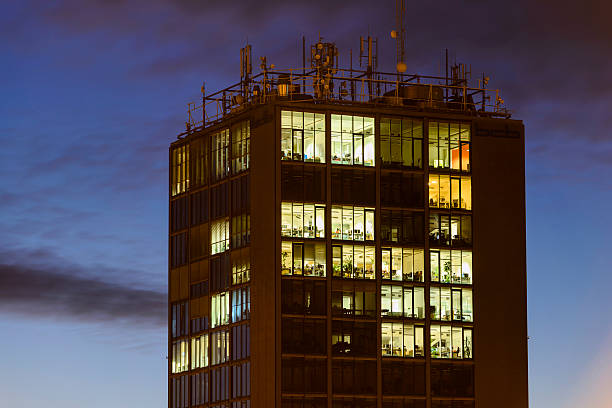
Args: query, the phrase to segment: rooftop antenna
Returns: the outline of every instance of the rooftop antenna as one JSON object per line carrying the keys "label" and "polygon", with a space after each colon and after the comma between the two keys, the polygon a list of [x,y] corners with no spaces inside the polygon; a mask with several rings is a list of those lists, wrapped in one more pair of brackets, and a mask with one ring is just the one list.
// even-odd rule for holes
{"label": "rooftop antenna", "polygon": [[240,50],[241,72],[241,76],[242,94],[245,99],[248,95],[249,84],[251,77],[252,72],[251,53],[251,45],[247,44],[246,46]]}
{"label": "rooftop antenna", "polygon": [[404,24],[405,8],[405,0],[396,0],[396,28],[391,31],[391,37],[396,40],[396,59],[397,57],[396,69],[401,78],[401,74],[405,72],[407,68],[405,61],[405,38],[406,36]]}

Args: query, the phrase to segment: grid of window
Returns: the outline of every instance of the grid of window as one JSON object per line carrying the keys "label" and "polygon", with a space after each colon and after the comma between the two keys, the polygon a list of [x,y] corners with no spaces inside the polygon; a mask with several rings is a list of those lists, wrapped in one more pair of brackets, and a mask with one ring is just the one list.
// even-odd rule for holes
{"label": "grid of window", "polygon": [[207,333],[202,335],[191,339],[191,369],[203,368],[208,366],[208,337]]}
{"label": "grid of window", "polygon": [[221,325],[225,325],[230,323],[230,292],[223,292],[213,295],[211,298],[211,328],[217,327]]}
{"label": "grid of window", "polygon": [[468,247],[472,245],[472,223],[471,215],[455,215],[431,213],[429,217],[429,241],[431,246],[439,246]]}
{"label": "grid of window", "polygon": [[248,169],[250,160],[250,125],[249,121],[244,121],[231,127],[231,139],[232,147],[231,151],[232,161],[232,171],[234,175]]}
{"label": "grid of window", "polygon": [[424,357],[424,330],[423,326],[399,322],[383,322],[381,326],[382,356],[403,357]]}
{"label": "grid of window", "polygon": [[229,220],[220,220],[211,223],[210,230],[211,237],[210,241],[211,245],[211,255],[223,252],[229,249]]}
{"label": "grid of window", "polygon": [[464,327],[447,325],[441,325],[431,324],[430,329],[431,357],[436,358],[472,359],[472,329]]}
{"label": "grid of window", "polygon": [[430,287],[430,320],[456,321],[473,322],[472,290],[468,288]]}
{"label": "grid of window", "polygon": [[217,365],[225,362],[229,360],[230,346],[229,330],[213,331],[210,336],[211,340],[211,365]]}
{"label": "grid of window", "polygon": [[472,203],[471,200],[471,177],[467,176],[458,176],[430,174],[428,186],[429,192],[429,206],[433,208],[456,209],[471,210]]}
{"label": "grid of window", "polygon": [[333,164],[375,166],[374,129],[374,118],[358,116],[331,114],[331,152]]}
{"label": "grid of window", "polygon": [[462,123],[454,123],[429,121],[429,168],[437,168],[464,171],[470,171],[470,125]]}
{"label": "grid of window", "polygon": [[190,368],[188,366],[189,362],[188,351],[189,345],[188,340],[180,340],[172,342],[171,350],[172,354],[171,361],[171,373],[180,373],[188,370]]}
{"label": "grid of window", "polygon": [[411,248],[382,248],[381,255],[382,279],[388,279],[396,281],[410,281],[423,282],[424,276],[424,250]]}
{"label": "grid of window", "polygon": [[286,160],[325,163],[325,114],[291,111],[281,111],[281,159]]}
{"label": "grid of window", "polygon": [[189,149],[188,145],[183,145],[172,150],[171,157],[171,195],[174,196],[186,192],[189,187]]}
{"label": "grid of window", "polygon": [[417,286],[415,287],[406,287],[391,285],[381,285],[381,316],[386,317],[401,317],[415,319],[425,319],[425,288]]}
{"label": "grid of window", "polygon": [[352,279],[375,279],[375,246],[345,245],[332,245],[332,253],[333,277]]}
{"label": "grid of window", "polygon": [[430,249],[430,278],[432,282],[460,284],[472,284],[472,252],[465,250]]}
{"label": "grid of window", "polygon": [[365,240],[370,241],[374,240],[374,209],[370,208],[346,206],[332,206],[331,213],[331,217],[332,239],[352,240],[361,241]]}
{"label": "grid of window", "polygon": [[286,237],[315,238],[324,238],[325,230],[325,204],[311,204],[283,202],[281,205],[281,236]]}
{"label": "grid of window", "polygon": [[380,147],[383,167],[393,167],[422,168],[423,148],[423,124],[422,120],[381,118],[380,123]]}
{"label": "grid of window", "polygon": [[324,277],[326,276],[326,265],[325,244],[308,242],[302,243],[283,241],[281,244],[281,273],[284,275],[298,275]]}

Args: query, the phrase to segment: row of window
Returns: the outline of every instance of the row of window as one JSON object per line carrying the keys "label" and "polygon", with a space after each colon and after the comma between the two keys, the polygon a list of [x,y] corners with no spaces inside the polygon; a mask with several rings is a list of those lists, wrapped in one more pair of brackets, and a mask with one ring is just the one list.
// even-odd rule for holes
{"label": "row of window", "polygon": [[[281,111],[281,159],[286,160],[325,163],[325,114],[291,111]],[[375,166],[374,127],[374,117],[332,114],[330,118],[331,126],[331,156],[333,164]],[[383,166],[389,167],[422,168],[423,148],[423,120],[382,118],[380,122],[380,147]],[[470,171],[470,124],[431,121],[429,125],[429,167],[435,168]]]}
{"label": "row of window", "polygon": [[250,357],[250,326],[247,324],[240,324],[229,329],[213,331],[209,334],[204,334],[191,338],[191,345],[188,339],[178,340],[171,343],[171,372],[176,373],[217,365],[230,361],[234,361],[246,359]]}
{"label": "row of window", "polygon": [[472,210],[471,191],[471,178],[466,176],[452,176],[446,175],[430,174],[428,183],[429,193],[429,206],[433,208]]}
{"label": "row of window", "polygon": [[215,182],[227,177],[230,173],[237,174],[248,169],[250,164],[250,125],[248,121],[244,121],[233,126],[229,129],[225,129],[202,138],[192,141],[189,145],[185,145],[174,148],[171,153],[171,196],[186,192],[191,186],[198,187],[210,182]]}
{"label": "row of window", "polygon": [[[296,242],[282,241],[281,246],[281,275],[326,276],[326,244],[315,242]],[[374,246],[348,245],[332,245],[332,276],[340,278],[353,279],[375,279],[376,251]],[[387,280],[414,282],[424,282],[424,250],[409,248],[381,248],[381,278]],[[460,250],[430,249],[430,278],[432,282],[463,284],[472,284],[472,253],[468,250]]]}

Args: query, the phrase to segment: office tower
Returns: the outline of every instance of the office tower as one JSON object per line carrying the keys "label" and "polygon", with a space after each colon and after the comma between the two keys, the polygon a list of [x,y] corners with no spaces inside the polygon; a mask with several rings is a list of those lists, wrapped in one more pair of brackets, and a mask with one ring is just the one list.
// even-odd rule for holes
{"label": "office tower", "polygon": [[452,65],[450,77],[376,73],[374,65],[362,70],[342,70],[336,64],[337,49],[332,43],[317,43],[311,49],[310,68],[280,71],[269,68],[264,58],[260,75],[250,75],[250,46],[242,50],[242,81],[214,94],[204,95],[202,106],[191,105],[187,130],[170,145],[169,322],[169,407],[398,408],[527,408],[526,260],[525,253],[524,134],[522,122],[511,119],[497,91],[470,85],[463,65]]}

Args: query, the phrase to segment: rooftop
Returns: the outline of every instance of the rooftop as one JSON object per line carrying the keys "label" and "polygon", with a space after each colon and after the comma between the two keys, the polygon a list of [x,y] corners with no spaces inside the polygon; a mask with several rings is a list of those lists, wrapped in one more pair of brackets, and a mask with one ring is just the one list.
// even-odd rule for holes
{"label": "rooftop", "polygon": [[280,69],[268,64],[265,57],[261,57],[260,73],[251,75],[251,45],[241,49],[241,77],[239,82],[209,95],[202,85],[202,103],[189,103],[186,130],[179,138],[222,121],[227,116],[257,105],[266,104],[274,101],[293,102],[310,102],[314,104],[326,104],[370,106],[394,106],[405,110],[459,113],[472,116],[510,118],[511,113],[505,106],[499,90],[486,88],[489,79],[483,75],[473,87],[470,68],[463,64],[447,65],[445,76],[432,76],[402,73],[406,65],[398,61],[396,74],[376,71],[377,57],[373,52],[377,40],[361,39],[360,66],[363,59],[365,68],[356,69],[352,67],[346,68],[338,68],[338,51],[335,44],[320,41],[311,46],[310,67]]}

